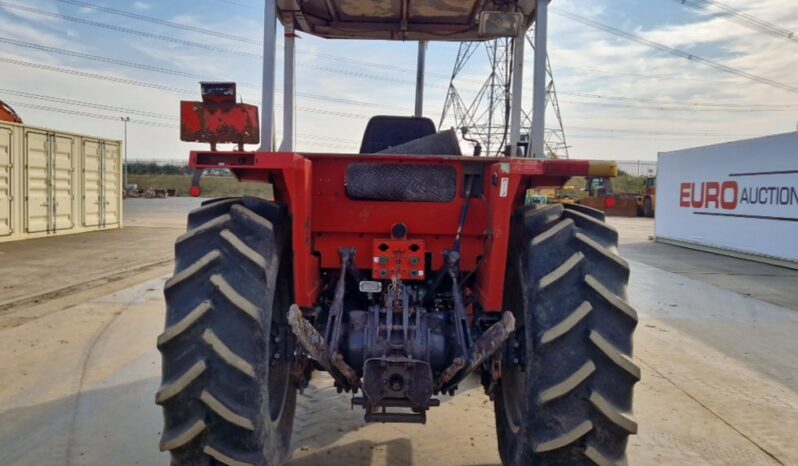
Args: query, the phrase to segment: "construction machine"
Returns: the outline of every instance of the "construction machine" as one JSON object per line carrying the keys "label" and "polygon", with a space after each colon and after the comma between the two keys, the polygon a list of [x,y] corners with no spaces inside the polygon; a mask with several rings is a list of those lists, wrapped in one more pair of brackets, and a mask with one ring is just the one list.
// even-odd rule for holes
{"label": "construction machine", "polygon": [[615,192],[612,181],[613,177],[607,176],[592,176],[586,178],[585,191],[585,195],[579,201],[581,205],[587,206],[601,211],[606,215],[612,216],[635,217],[639,215],[640,203],[641,203],[640,196],[633,194]]}
{"label": "construction machine", "polygon": [[656,176],[649,175],[645,178],[644,183],[643,192],[638,196],[637,200],[639,208],[639,215],[646,217],[654,217],[656,206]]}
{"label": "construction machine", "polygon": [[[614,164],[577,160],[546,160],[543,149],[547,0],[304,0],[266,1],[262,114],[253,106],[237,102],[235,83],[202,83],[202,100],[181,103],[181,139],[209,143],[210,149],[191,152],[189,162],[194,172],[192,195],[200,196],[203,169],[227,168],[241,181],[272,183],[274,199],[246,197],[208,200],[188,215],[188,231],[176,240],[175,274],[165,283],[166,323],[157,343],[163,358],[162,383],[155,397],[165,416],[160,449],[170,451],[173,465],[280,465],[289,455],[297,396],[318,370],[326,372],[370,423],[424,423],[444,395],[455,395],[466,377],[479,377],[495,409],[498,449],[504,465],[623,465],[628,438],[638,428],[631,415],[633,388],[641,373],[631,357],[637,314],[627,301],[628,263],[618,256],[618,232],[606,223],[602,212],[579,204],[526,204],[529,188],[560,187],[573,176],[610,176],[618,171]],[[298,152],[294,147],[295,45],[298,34],[337,38],[419,41],[415,116],[376,116],[367,123],[359,154]],[[514,36],[513,90],[508,153],[526,156],[488,157],[461,154],[455,131],[440,131],[421,114],[426,40],[477,41]],[[528,151],[519,150],[524,33],[536,23],[535,132]],[[273,146],[276,19],[284,25],[283,138],[279,147]],[[221,143],[235,143],[234,151],[218,150]],[[245,150],[245,144],[261,143],[259,150]]]}
{"label": "construction machine", "polygon": [[6,103],[0,100],[0,121],[22,124],[23,122],[20,116],[15,112],[13,108]]}

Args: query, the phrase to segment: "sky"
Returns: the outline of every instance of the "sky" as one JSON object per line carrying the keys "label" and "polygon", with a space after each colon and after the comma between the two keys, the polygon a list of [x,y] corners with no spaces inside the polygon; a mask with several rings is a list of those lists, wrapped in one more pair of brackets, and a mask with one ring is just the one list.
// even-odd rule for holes
{"label": "sky", "polygon": [[[123,139],[122,116],[128,116],[128,158],[139,160],[186,160],[188,151],[197,146],[179,141],[179,100],[199,100],[199,80],[234,80],[245,103],[259,101],[261,74],[262,2],[257,0],[0,0],[0,99],[10,103],[29,125],[116,139]],[[741,25],[711,6],[689,7],[676,0],[553,0],[549,22],[549,56],[571,159],[655,160],[659,152],[797,130],[798,126],[798,92],[778,88],[657,50],[575,21],[567,15],[571,13],[741,71],[798,89],[798,41],[774,36]],[[369,117],[376,114],[411,115],[414,101],[416,43],[379,41],[333,41],[302,35],[297,44],[297,149],[303,151],[356,152]],[[431,43],[427,61],[424,115],[439,121],[459,43]],[[724,4],[790,31],[798,31],[798,3],[794,0],[721,0]],[[487,55],[481,50],[469,61],[456,85],[468,101],[488,74]],[[523,106],[531,108],[532,52],[528,49]],[[135,14],[126,16],[103,11],[92,5]],[[278,77],[282,68],[282,49],[278,47]],[[550,110],[546,127],[556,125]],[[195,29],[215,31],[215,36]]]}

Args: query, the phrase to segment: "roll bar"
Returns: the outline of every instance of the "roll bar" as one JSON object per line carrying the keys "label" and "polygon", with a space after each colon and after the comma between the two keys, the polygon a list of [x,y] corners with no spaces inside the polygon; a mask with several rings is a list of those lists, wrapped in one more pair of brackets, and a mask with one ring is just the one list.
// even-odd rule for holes
{"label": "roll bar", "polygon": [[[533,131],[530,150],[527,155],[536,158],[545,158],[544,147],[546,76],[548,0],[523,0],[524,8],[528,9],[534,4],[535,40],[534,83],[533,92]],[[260,151],[271,152],[276,149],[274,112],[275,96],[276,44],[277,0],[265,0],[264,19],[261,136]],[[284,48],[283,139],[279,146],[280,151],[290,152],[294,150],[295,143],[296,45],[296,11],[287,11],[281,18],[284,29]],[[516,37],[512,73],[513,86],[510,119],[510,132],[511,154],[515,156],[520,155],[520,137],[525,33],[526,26]],[[427,40],[418,40],[418,50],[415,107],[415,116],[422,117]]]}

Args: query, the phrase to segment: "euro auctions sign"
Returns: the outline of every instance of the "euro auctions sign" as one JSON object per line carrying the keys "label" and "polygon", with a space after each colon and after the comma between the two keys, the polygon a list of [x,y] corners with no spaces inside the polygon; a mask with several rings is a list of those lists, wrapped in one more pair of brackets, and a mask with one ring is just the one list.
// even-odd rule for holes
{"label": "euro auctions sign", "polygon": [[[720,208],[724,210],[736,211],[741,204],[766,205],[778,205],[785,206],[798,205],[798,188],[794,186],[745,186],[741,187],[737,181],[706,181],[697,186],[695,182],[686,182],[680,184],[680,198],[679,205],[682,207],[698,209],[707,208]],[[730,174],[727,176],[759,176],[789,174],[785,172],[757,172],[759,173]],[[693,212],[702,215],[714,215],[729,216],[735,214],[727,213]],[[761,218],[764,216],[750,215],[751,218]],[[785,218],[785,220],[798,220]]]}
{"label": "euro auctions sign", "polygon": [[659,154],[655,232],[657,238],[798,262],[798,132]]}

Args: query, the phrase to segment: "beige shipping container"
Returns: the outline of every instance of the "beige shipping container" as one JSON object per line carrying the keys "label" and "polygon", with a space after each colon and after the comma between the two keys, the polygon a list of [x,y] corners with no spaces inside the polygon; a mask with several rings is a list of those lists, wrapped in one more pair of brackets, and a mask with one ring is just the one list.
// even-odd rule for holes
{"label": "beige shipping container", "polygon": [[103,139],[10,123],[0,122],[0,242],[118,228],[122,228],[122,141]]}

